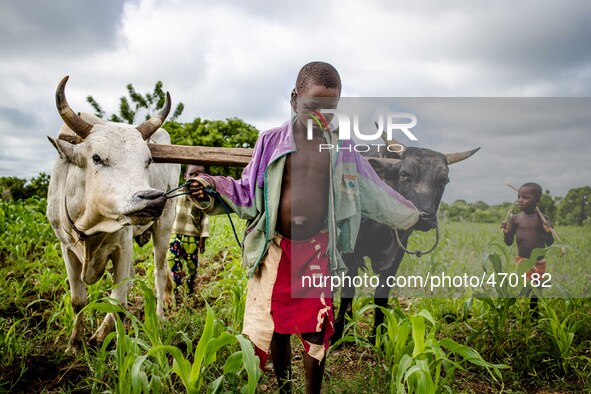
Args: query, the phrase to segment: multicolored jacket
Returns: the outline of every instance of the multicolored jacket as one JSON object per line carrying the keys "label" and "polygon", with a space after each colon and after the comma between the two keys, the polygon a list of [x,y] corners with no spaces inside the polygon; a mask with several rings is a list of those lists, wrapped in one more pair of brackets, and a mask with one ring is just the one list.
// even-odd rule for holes
{"label": "multicolored jacket", "polygon": [[[337,132],[325,131],[324,137],[328,143],[340,149],[330,149],[331,167],[331,183],[328,216],[329,245],[327,253],[330,258],[332,275],[344,272],[346,268],[340,254],[353,251],[362,217],[371,219],[397,229],[408,229],[416,223],[420,215],[414,205],[384,183],[377,175],[367,160],[353,149],[353,142],[349,140],[338,140]],[[297,150],[291,130],[291,121],[281,126],[262,133],[256,142],[251,162],[245,168],[240,179],[202,174],[198,178],[203,184],[212,186],[218,191],[227,205],[242,218],[247,220],[247,226],[243,240],[243,263],[250,278],[253,275],[275,236],[284,167],[287,155]],[[210,202],[196,202],[208,214],[225,214],[223,207],[210,196]]]}

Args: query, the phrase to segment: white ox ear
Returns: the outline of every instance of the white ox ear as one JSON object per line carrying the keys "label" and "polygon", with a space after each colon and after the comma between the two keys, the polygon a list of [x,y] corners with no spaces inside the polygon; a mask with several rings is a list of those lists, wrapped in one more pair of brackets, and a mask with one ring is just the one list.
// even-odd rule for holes
{"label": "white ox ear", "polygon": [[54,146],[58,153],[60,158],[69,162],[79,167],[83,167],[85,163],[84,159],[79,149],[77,149],[77,145],[71,143],[63,140],[47,136],[52,145]]}

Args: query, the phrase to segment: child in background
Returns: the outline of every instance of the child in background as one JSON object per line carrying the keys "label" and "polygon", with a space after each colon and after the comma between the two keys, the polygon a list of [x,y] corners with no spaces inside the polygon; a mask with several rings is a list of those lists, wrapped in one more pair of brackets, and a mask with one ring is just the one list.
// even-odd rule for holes
{"label": "child in background", "polygon": [[[542,248],[552,245],[554,241],[551,231],[552,225],[548,217],[544,215],[546,222],[544,222],[538,212],[537,207],[542,195],[542,187],[536,183],[526,183],[519,187],[517,205],[522,212],[516,215],[511,216],[507,223],[504,222],[500,225],[504,233],[504,241],[509,246],[513,244],[514,239],[516,240],[519,256],[515,260],[520,263],[530,258],[533,249],[538,248]],[[528,279],[532,280],[532,274],[538,274],[537,279],[542,280],[542,276],[546,271],[546,260],[544,256],[539,256],[533,268],[526,274]],[[537,319],[537,298],[535,295],[531,297],[530,308],[533,312],[532,316]],[[527,294],[529,296],[533,290],[529,290]]]}
{"label": "child in background", "polygon": [[[171,270],[173,280],[176,286],[181,286],[185,277],[189,295],[193,293],[197,274],[199,254],[204,252],[206,240],[209,236],[208,231],[208,217],[203,211],[195,206],[186,194],[177,198],[176,213],[168,256],[169,267]],[[186,170],[185,175],[186,180],[195,177],[206,171],[203,166],[189,165]]]}

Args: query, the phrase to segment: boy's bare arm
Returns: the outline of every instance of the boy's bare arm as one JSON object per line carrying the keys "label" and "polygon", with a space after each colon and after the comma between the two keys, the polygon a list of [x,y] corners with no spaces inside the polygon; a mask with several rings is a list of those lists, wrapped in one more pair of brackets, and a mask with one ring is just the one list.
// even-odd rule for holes
{"label": "boy's bare arm", "polygon": [[552,232],[553,228],[553,224],[549,217],[546,215],[544,215],[545,219],[546,219],[545,223],[543,223],[544,230],[546,231],[545,236],[545,245],[548,246],[552,245],[554,242],[554,238]]}
{"label": "boy's bare arm", "polygon": [[506,245],[510,246],[513,244],[515,236],[516,219],[514,218],[517,216],[511,216],[506,224],[504,221],[501,225],[504,235],[504,241]]}

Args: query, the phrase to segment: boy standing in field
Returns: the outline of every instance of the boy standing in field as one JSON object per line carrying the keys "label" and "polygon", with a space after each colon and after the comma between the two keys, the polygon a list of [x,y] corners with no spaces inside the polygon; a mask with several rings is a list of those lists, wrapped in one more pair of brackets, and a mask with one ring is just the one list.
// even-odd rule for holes
{"label": "boy standing in field", "polygon": [[[182,285],[183,278],[186,278],[186,282],[189,294],[193,294],[199,259],[199,254],[204,252],[206,240],[209,236],[208,231],[208,219],[206,214],[195,206],[189,196],[185,195],[177,198],[176,213],[175,219],[172,230],[173,235],[171,241],[168,256],[168,261],[174,283],[177,287]],[[196,177],[205,171],[204,166],[188,165],[184,176],[186,180]]]}
{"label": "boy standing in field", "polygon": [[[516,240],[519,256],[515,259],[519,263],[525,261],[530,258],[533,249],[538,248],[542,248],[552,245],[554,241],[551,231],[552,225],[548,217],[544,215],[545,221],[543,221],[537,207],[542,195],[542,189],[540,185],[536,183],[525,183],[518,189],[518,196],[517,205],[522,212],[516,215],[511,216],[507,224],[504,222],[500,225],[504,233],[504,241],[509,246],[513,244],[514,238]],[[539,275],[537,279],[542,280],[542,276],[546,271],[546,261],[544,256],[540,256],[531,270],[527,272],[527,279],[531,280],[534,273]],[[537,297],[534,295],[531,300],[530,307],[534,312],[534,318],[537,317]],[[528,296],[532,293],[530,289]]]}
{"label": "boy standing in field", "polygon": [[290,101],[294,116],[292,121],[262,133],[256,143],[252,159],[239,180],[225,177],[213,177],[203,174],[191,185],[191,191],[198,204],[209,213],[224,213],[223,208],[204,193],[204,186],[212,186],[230,208],[248,222],[243,243],[243,260],[249,279],[243,330],[253,343],[263,367],[270,352],[281,392],[290,392],[291,358],[290,336],[296,333],[305,349],[303,357],[306,393],[320,393],[325,363],[325,355],[333,330],[332,296],[330,286],[304,287],[301,278],[341,274],[345,268],[339,252],[351,252],[354,246],[362,215],[398,229],[409,229],[418,220],[419,214],[414,205],[382,182],[367,161],[352,149],[352,141],[340,141],[341,150],[319,150],[320,143],[338,145],[338,134],[328,128],[328,121],[312,121],[312,135],[307,135],[308,119],[318,117],[320,109],[335,109],[339,100],[341,91],[340,75],[332,65],[321,62],[312,62],[300,69]]}

